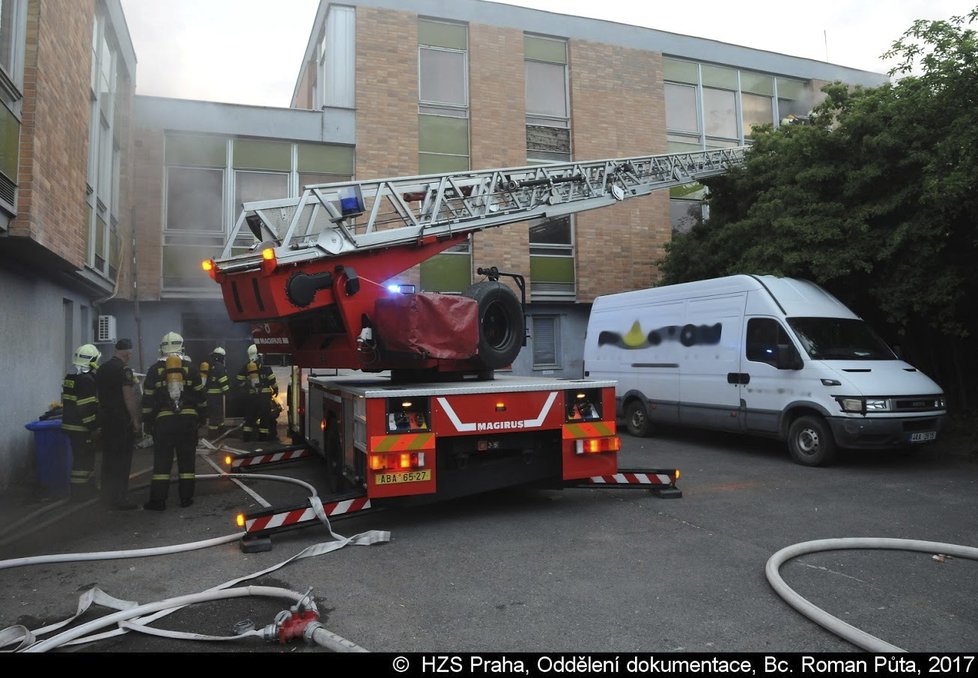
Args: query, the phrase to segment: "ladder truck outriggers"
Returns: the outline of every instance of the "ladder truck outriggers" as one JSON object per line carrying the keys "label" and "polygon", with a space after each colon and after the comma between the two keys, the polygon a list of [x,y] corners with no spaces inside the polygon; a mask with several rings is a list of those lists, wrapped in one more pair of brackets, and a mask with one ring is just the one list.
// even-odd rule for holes
{"label": "ladder truck outriggers", "polygon": [[[246,537],[263,538],[275,530],[316,522],[320,512],[336,517],[371,508],[447,499],[517,485],[648,488],[661,496],[680,496],[676,469],[619,469],[614,381],[528,377],[494,374],[512,363],[526,342],[524,278],[492,267],[477,269],[486,278],[459,294],[429,293],[391,284],[404,271],[466,240],[471,233],[516,222],[536,223],[602,207],[722,173],[744,161],[744,147],[691,152],[336,183],[306,186],[299,197],[246,203],[219,258],[203,262],[204,270],[220,285],[230,320],[251,323],[252,337],[262,354],[285,354],[294,374],[289,390],[289,433],[302,451],[231,456],[232,470],[250,470],[260,461],[310,453],[325,459],[330,494],[319,508],[268,509],[244,517]],[[352,376],[313,376],[316,368],[357,372]],[[521,296],[501,280],[511,277]]]}

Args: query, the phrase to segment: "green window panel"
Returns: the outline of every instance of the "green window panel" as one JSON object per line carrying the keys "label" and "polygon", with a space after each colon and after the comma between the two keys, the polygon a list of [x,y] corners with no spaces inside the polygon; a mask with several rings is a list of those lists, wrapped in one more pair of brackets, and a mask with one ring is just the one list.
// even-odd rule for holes
{"label": "green window panel", "polygon": [[121,252],[121,240],[120,235],[117,229],[113,227],[110,229],[109,258],[110,277],[115,278],[119,268]]}
{"label": "green window panel", "polygon": [[93,246],[94,244],[94,240],[92,231],[95,227],[95,210],[92,204],[88,205],[87,214],[88,234],[85,240],[85,261],[89,263],[93,262],[94,252]]}
{"label": "green window panel", "polygon": [[731,90],[736,90],[738,86],[737,69],[703,64],[702,68],[703,82],[703,87],[714,87]]}
{"label": "green window panel", "polygon": [[676,59],[663,58],[664,80],[669,81],[693,84],[698,84],[698,71],[697,64],[692,62],[675,60]]}
{"label": "green window panel", "polygon": [[250,169],[291,171],[291,144],[282,142],[245,139],[235,139],[233,149],[233,168],[238,169]]}
{"label": "green window panel", "polygon": [[168,245],[163,248],[163,288],[184,287],[217,288],[201,267],[201,262],[208,258],[220,258],[222,247],[188,246],[180,246]]}
{"label": "green window panel", "polygon": [[221,167],[226,166],[226,138],[207,135],[168,135],[166,139],[165,158],[166,165]]}
{"label": "green window panel", "polygon": [[778,77],[777,79],[778,93],[779,98],[784,99],[802,99],[805,95],[805,83],[802,81]]}
{"label": "green window panel", "polygon": [[421,288],[426,291],[443,292],[462,292],[471,284],[471,254],[440,254],[421,263],[420,276]]}
{"label": "green window panel", "polygon": [[298,143],[298,164],[297,168],[300,173],[306,173],[329,174],[345,176],[353,176],[355,172],[355,152],[353,147],[346,146]]}
{"label": "green window panel", "polygon": [[98,262],[101,261],[104,265],[105,239],[107,228],[106,222],[100,216],[96,218],[95,227],[95,247],[94,251],[96,258],[96,267],[101,271],[102,267]]}
{"label": "green window panel", "polygon": [[743,92],[769,96],[773,96],[774,92],[774,79],[772,76],[748,71],[741,71],[741,88]]}
{"label": "green window panel", "polygon": [[676,135],[669,135],[667,153],[681,153],[699,151],[703,149],[698,140],[698,137],[683,138]]}
{"label": "green window panel", "polygon": [[20,123],[11,111],[4,106],[0,106],[0,171],[13,183],[17,183],[17,170],[19,158],[19,149]]}
{"label": "green window panel", "polygon": [[465,25],[419,19],[418,24],[418,42],[422,45],[435,46],[463,50],[467,49],[467,29]]}
{"label": "green window panel", "polygon": [[567,55],[566,42],[562,40],[558,40],[540,37],[536,36],[524,35],[524,59],[564,64],[568,62]]}
{"label": "green window panel", "polygon": [[573,257],[559,257],[536,255],[530,255],[530,275],[533,283],[544,282],[571,283],[575,281],[574,261]]}
{"label": "green window panel", "polygon": [[705,187],[698,182],[692,182],[692,183],[676,186],[670,188],[670,198],[678,199],[679,198],[687,198],[691,196],[704,193]]}
{"label": "green window panel", "polygon": [[460,156],[440,155],[421,153],[419,156],[419,174],[437,174],[462,171],[467,171],[469,168],[469,160],[468,156]]}
{"label": "green window panel", "polygon": [[434,153],[469,156],[469,128],[467,119],[428,115],[419,115],[419,150],[423,153]]}

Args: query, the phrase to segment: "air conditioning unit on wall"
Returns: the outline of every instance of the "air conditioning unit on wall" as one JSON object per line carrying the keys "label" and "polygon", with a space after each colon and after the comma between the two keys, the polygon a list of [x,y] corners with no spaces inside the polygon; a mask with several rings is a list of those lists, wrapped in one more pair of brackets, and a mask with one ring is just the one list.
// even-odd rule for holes
{"label": "air conditioning unit on wall", "polygon": [[115,316],[109,315],[99,315],[97,324],[96,337],[96,342],[115,342],[117,338],[116,320]]}

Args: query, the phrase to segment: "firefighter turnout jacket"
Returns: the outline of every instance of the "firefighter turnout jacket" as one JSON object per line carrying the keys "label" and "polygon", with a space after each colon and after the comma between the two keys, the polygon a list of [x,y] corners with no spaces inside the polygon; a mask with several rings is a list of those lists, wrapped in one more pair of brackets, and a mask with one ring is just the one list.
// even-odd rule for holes
{"label": "firefighter turnout jacket", "polygon": [[97,384],[93,371],[85,373],[70,373],[65,376],[62,387],[62,396],[63,412],[61,429],[67,432],[93,434],[99,427],[98,415],[99,407]]}
{"label": "firefighter turnout jacket", "polygon": [[199,372],[188,357],[174,355],[159,359],[149,370],[144,381],[142,400],[142,419],[147,432],[151,433],[159,421],[166,419],[186,420],[194,426],[203,421],[206,413],[206,403],[204,389]]}

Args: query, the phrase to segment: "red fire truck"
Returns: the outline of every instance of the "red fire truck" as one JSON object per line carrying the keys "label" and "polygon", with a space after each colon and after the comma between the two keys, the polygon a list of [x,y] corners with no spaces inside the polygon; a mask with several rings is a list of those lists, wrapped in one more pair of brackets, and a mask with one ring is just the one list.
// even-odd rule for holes
{"label": "red fire truck", "polygon": [[[479,268],[484,279],[460,294],[419,293],[411,286],[397,284],[399,275],[432,256],[465,241],[472,232],[516,222],[535,223],[601,207],[727,171],[743,161],[744,148],[705,151],[306,186],[301,197],[246,203],[220,258],[204,262],[204,268],[220,287],[231,320],[251,322],[254,340],[262,353],[285,355],[295,376],[289,390],[289,424],[294,446],[280,451],[231,456],[231,470],[246,470],[293,455],[318,454],[327,464],[330,492],[321,505],[268,510],[244,517],[249,535],[268,535],[271,531],[368,508],[446,499],[516,485],[650,488],[662,496],[678,496],[678,469],[619,469],[614,382],[501,375],[495,372],[510,365],[526,342],[525,285],[522,275]],[[333,376],[316,376],[325,367]]]}

